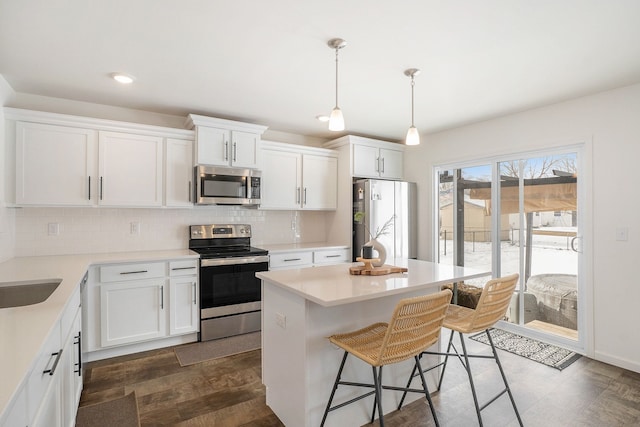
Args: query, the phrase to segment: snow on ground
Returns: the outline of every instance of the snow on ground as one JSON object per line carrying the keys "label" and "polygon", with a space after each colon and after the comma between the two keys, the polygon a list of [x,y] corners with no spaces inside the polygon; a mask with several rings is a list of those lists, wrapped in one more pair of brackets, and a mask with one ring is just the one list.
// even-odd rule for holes
{"label": "snow on ground", "polygon": [[[531,275],[556,273],[561,274],[577,274],[578,264],[578,253],[573,251],[570,246],[570,238],[558,236],[546,236],[534,235],[532,247]],[[464,265],[468,267],[473,267],[489,271],[491,267],[491,242],[465,242]],[[515,273],[520,271],[519,266],[520,249],[517,241],[501,241],[501,275]],[[446,242],[448,254],[444,255],[444,240],[440,240],[440,258],[439,262],[449,264],[453,263],[453,243],[450,239]],[[482,285],[487,281],[483,278],[468,283]],[[523,250],[523,258],[525,255]]]}

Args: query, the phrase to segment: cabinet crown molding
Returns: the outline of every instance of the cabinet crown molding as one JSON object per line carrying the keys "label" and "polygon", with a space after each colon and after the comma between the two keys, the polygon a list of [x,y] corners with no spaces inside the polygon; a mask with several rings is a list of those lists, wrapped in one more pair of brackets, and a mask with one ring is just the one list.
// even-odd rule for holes
{"label": "cabinet crown molding", "polygon": [[185,123],[185,126],[190,129],[193,129],[197,126],[205,126],[218,128],[222,128],[230,130],[250,132],[261,134],[269,128],[266,126],[242,122],[224,119],[216,118],[193,114],[189,114]]}
{"label": "cabinet crown molding", "polygon": [[56,125],[71,127],[87,127],[95,130],[134,133],[139,133],[152,136],[173,137],[183,139],[194,140],[194,134],[193,130],[181,129],[152,125],[148,125],[131,122],[125,122],[113,120],[71,115],[14,108],[8,107],[4,107],[5,119],[10,120]]}
{"label": "cabinet crown molding", "polygon": [[351,144],[360,144],[374,147],[391,149],[399,151],[405,151],[405,145],[395,142],[376,139],[351,135],[346,135],[337,139],[325,142],[322,147],[331,149],[335,149],[339,147]]}
{"label": "cabinet crown molding", "polygon": [[297,152],[303,154],[311,154],[322,155],[332,157],[336,157],[339,155],[335,150],[331,149],[286,143],[265,140],[261,140],[261,148],[262,150],[266,149],[290,152]]}

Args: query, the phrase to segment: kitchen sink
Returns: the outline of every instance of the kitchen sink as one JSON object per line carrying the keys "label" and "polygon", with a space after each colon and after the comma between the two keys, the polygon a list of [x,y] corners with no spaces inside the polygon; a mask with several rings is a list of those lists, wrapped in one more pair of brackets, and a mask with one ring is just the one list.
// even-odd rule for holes
{"label": "kitchen sink", "polygon": [[52,294],[62,281],[61,279],[50,279],[46,280],[13,282],[8,282],[0,283],[0,309],[5,308],[25,306],[39,303],[44,301]]}

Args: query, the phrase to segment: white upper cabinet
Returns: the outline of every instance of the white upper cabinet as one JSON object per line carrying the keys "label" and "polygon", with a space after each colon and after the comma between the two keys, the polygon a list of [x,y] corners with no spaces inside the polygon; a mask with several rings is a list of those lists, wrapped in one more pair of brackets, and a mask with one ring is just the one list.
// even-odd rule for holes
{"label": "white upper cabinet", "polygon": [[401,179],[403,171],[403,151],[399,150],[387,149],[374,146],[358,144],[353,144],[353,176],[367,178]]}
{"label": "white upper cabinet", "polygon": [[303,178],[302,207],[305,209],[314,209],[318,210],[329,209],[336,209],[337,201],[337,158],[310,154],[303,154]]}
{"label": "white upper cabinet", "polygon": [[193,142],[189,140],[184,140],[171,138],[167,138],[165,142],[165,181],[164,185],[165,197],[165,205],[169,207],[193,207],[193,178],[194,174],[193,163]]}
{"label": "white upper cabinet", "polygon": [[263,126],[190,114],[186,124],[191,128],[195,128],[196,136],[195,159],[196,164],[236,167],[243,168],[257,168],[259,161],[259,146],[262,134],[267,128]]}
{"label": "white upper cabinet", "polygon": [[261,203],[261,209],[306,210],[335,210],[337,205],[337,157],[333,151],[290,144],[264,142],[261,152],[262,186]]}
{"label": "white upper cabinet", "polygon": [[115,132],[101,132],[99,134],[99,204],[103,206],[162,206],[163,158],[163,138],[159,137]]}
{"label": "white upper cabinet", "polygon": [[350,174],[353,177],[364,178],[379,178],[393,180],[401,180],[403,177],[403,165],[404,145],[374,139],[348,135],[328,142],[323,146],[338,150],[340,154],[340,158],[349,162]]}
{"label": "white upper cabinet", "polygon": [[302,174],[302,154],[295,152],[267,149],[263,149],[261,155],[262,164],[261,209],[272,209],[295,210],[300,208],[301,198]]}
{"label": "white upper cabinet", "polygon": [[15,172],[12,163],[8,164],[7,176],[10,181],[15,177],[15,199],[9,190],[8,199],[20,206],[115,206],[130,207],[193,206],[190,200],[193,175],[193,131],[34,111],[4,108],[7,127],[7,150],[10,154],[15,143]]}
{"label": "white upper cabinet", "polygon": [[16,122],[16,203],[20,205],[39,205],[84,206],[94,204],[98,194],[91,188],[98,178],[96,157],[97,151],[97,132],[89,129],[25,122]]}

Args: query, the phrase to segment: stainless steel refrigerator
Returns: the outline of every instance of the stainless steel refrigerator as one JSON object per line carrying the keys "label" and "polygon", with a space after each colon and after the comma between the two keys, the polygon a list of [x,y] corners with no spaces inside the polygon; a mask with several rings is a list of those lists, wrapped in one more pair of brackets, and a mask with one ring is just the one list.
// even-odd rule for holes
{"label": "stainless steel refrigerator", "polygon": [[387,252],[387,263],[391,262],[394,257],[417,258],[417,238],[416,234],[417,218],[417,188],[415,183],[408,182],[368,179],[360,179],[353,184],[353,261],[361,255],[362,246],[383,227],[386,222],[390,221],[386,233],[378,237],[378,241],[384,245]]}

